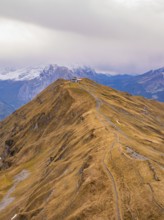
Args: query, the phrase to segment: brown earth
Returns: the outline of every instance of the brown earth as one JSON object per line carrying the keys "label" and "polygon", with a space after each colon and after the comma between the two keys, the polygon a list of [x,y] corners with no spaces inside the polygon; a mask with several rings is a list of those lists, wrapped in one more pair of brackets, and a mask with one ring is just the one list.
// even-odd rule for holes
{"label": "brown earth", "polygon": [[107,87],[99,85],[87,79],[83,79],[79,84],[63,80],[59,80],[52,84],[31,102],[24,106],[0,123],[0,220],[6,220],[13,219],[18,220],[76,220],[84,219],[89,220],[121,220],[125,219],[152,220],[164,219],[164,192],[163,188],[164,182],[164,104],[139,97],[130,96],[126,93],[122,93]]}

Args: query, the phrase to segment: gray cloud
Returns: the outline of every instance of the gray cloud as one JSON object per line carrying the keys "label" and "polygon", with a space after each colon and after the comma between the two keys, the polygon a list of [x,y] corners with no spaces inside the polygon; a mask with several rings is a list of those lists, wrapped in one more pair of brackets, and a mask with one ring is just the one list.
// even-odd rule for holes
{"label": "gray cloud", "polygon": [[[2,38],[0,32],[0,44],[1,48],[0,55],[0,59],[7,59],[32,62],[31,60],[42,62],[55,62],[71,64],[76,63],[90,65],[99,69],[110,70],[121,72],[141,72],[147,69],[163,66],[164,50],[164,32],[163,28],[164,18],[164,0],[72,0],[0,0],[0,29],[3,30],[5,24],[9,24],[8,33],[12,33],[13,27],[17,28],[18,42],[15,41],[16,36],[10,39],[4,44],[5,33]],[[13,53],[17,50],[17,54]]]}

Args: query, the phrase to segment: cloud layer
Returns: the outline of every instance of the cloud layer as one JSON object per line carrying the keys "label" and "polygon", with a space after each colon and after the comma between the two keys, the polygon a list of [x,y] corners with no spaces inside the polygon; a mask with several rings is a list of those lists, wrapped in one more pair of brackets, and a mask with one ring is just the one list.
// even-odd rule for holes
{"label": "cloud layer", "polygon": [[151,68],[155,68],[163,66],[164,56],[164,31],[163,27],[164,19],[164,0],[69,0],[0,0],[0,62],[23,62],[27,63],[34,62],[51,62],[67,64],[80,64],[89,65],[101,70],[107,71],[126,72],[132,73],[137,72],[142,72]]}

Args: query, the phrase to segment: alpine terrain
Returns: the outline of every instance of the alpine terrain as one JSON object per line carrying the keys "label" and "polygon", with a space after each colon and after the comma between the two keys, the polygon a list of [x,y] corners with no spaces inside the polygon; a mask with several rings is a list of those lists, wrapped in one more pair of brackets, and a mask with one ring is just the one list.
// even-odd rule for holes
{"label": "alpine terrain", "polygon": [[55,65],[49,64],[51,65],[45,65],[35,66],[18,69],[14,68],[0,69],[0,120],[4,119],[5,117],[9,115],[17,109],[30,101],[38,94],[53,82],[60,78],[66,79],[70,79],[76,77],[88,78],[97,82],[111,87],[121,91],[125,91],[130,93],[130,94],[143,96],[150,99],[155,99],[164,102],[164,68],[147,72],[147,73],[135,76],[133,75],[113,75],[98,73],[93,69],[85,66],[81,67],[73,68],[63,66]]}
{"label": "alpine terrain", "polygon": [[133,96],[96,83],[88,79],[84,79],[78,83],[60,79],[53,83],[30,102],[15,112],[0,123],[0,219],[29,220],[78,220],[82,219],[89,220],[122,220],[126,219],[159,220],[164,219],[164,148],[164,103]]}
{"label": "alpine terrain", "polygon": [[74,77],[85,77],[90,78],[96,81],[106,81],[110,77],[103,74],[97,74],[94,70],[87,67],[70,68],[62,66],[54,65],[39,65],[41,66],[36,66],[18,69],[9,69],[11,68],[5,69],[0,70],[0,120],[4,119],[5,117],[9,115],[17,109],[30,101],[38,94],[53,82],[60,78],[66,79],[70,79]]}

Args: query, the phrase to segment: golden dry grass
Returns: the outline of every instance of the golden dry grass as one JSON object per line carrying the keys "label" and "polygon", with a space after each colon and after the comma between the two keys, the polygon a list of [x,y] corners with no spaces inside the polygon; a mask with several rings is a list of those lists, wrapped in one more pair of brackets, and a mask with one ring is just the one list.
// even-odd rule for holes
{"label": "golden dry grass", "polygon": [[51,220],[75,220],[85,219],[89,220],[140,219],[144,220],[149,219],[163,219],[164,197],[163,185],[164,181],[163,159],[164,155],[164,104],[139,97],[134,97],[95,83],[85,78],[80,84],[71,83],[63,80],[59,80],[51,85],[31,102],[20,109],[0,123],[0,154],[4,151],[6,140],[13,140],[14,144],[10,147],[13,154],[6,157],[4,162],[10,164],[9,168],[0,170],[0,196],[1,200],[13,183],[14,176],[24,169],[30,171],[30,176],[25,180],[19,183],[12,195],[16,199],[0,213],[0,219],[10,219],[17,213],[16,219]]}

